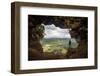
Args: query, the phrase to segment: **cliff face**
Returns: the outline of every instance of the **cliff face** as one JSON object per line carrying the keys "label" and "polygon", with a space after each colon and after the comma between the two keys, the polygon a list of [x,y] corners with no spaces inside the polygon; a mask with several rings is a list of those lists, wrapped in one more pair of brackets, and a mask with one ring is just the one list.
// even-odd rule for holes
{"label": "cliff face", "polygon": [[81,40],[81,43],[80,41],[78,47],[73,49],[74,48],[69,48],[68,55],[67,53],[67,58],[71,59],[80,58],[87,58],[88,56],[88,46],[86,40]]}

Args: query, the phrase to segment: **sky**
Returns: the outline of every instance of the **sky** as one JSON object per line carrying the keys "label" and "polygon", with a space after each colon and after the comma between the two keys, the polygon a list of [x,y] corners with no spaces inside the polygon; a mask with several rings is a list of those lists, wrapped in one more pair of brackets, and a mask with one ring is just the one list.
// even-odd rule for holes
{"label": "sky", "polygon": [[63,29],[59,27],[57,27],[53,24],[49,25],[44,25],[45,29],[45,34],[44,38],[71,38],[69,31],[69,29]]}

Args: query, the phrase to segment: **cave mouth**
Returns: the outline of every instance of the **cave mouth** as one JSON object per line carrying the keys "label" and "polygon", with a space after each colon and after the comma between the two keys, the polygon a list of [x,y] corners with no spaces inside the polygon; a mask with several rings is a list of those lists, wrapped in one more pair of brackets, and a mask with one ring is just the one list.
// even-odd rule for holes
{"label": "cave mouth", "polygon": [[87,50],[88,52],[87,47],[88,46],[87,44],[88,40],[87,42],[87,32],[88,34],[87,29],[88,28],[87,25],[88,24],[87,22],[88,18],[84,17],[73,17],[57,16],[50,16],[34,15],[29,15],[28,18],[28,60],[43,60],[60,59],[67,59],[71,58],[74,59],[81,58],[85,58],[89,57],[87,55]]}

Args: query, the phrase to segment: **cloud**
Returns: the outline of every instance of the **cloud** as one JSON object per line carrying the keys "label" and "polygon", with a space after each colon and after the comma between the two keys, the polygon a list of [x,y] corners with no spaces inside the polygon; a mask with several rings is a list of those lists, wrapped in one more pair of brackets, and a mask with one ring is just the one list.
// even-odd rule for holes
{"label": "cloud", "polygon": [[53,24],[51,25],[47,25],[43,26],[45,27],[45,34],[44,38],[71,38],[69,31],[69,29],[63,29],[59,27],[57,27]]}

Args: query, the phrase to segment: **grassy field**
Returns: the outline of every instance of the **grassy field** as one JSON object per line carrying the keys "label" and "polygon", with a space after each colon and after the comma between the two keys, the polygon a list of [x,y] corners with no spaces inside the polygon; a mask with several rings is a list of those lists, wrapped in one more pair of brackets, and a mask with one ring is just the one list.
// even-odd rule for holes
{"label": "grassy field", "polygon": [[51,52],[56,55],[59,54],[66,55],[68,51],[69,43],[69,39],[65,38],[67,39],[63,38],[51,38],[49,39],[44,39],[43,38],[42,43],[44,54],[46,52],[51,53]]}

